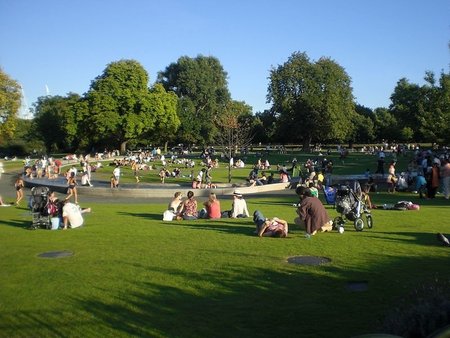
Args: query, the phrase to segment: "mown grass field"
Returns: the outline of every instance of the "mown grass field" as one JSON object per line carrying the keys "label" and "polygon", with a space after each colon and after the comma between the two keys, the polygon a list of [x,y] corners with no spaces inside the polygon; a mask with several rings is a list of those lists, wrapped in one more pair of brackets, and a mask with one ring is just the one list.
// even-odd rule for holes
{"label": "mown grass field", "polygon": [[[441,196],[435,200],[421,200],[411,193],[388,194],[381,192],[372,196],[374,203],[379,205],[406,199],[420,204],[420,211],[403,211],[373,210],[374,227],[357,233],[349,222],[344,233],[321,233],[308,240],[296,226],[291,226],[289,238],[283,239],[254,237],[252,219],[237,220],[233,219],[162,222],[162,213],[167,205],[149,202],[145,204],[94,203],[83,228],[68,231],[26,230],[31,222],[31,215],[26,208],[0,207],[0,337],[338,337],[350,337],[354,335],[380,331],[381,323],[390,310],[404,300],[413,306],[419,300],[409,297],[413,290],[436,279],[448,281],[450,277],[449,260],[450,248],[441,246],[434,235],[438,232],[448,233],[450,212],[447,201]],[[276,216],[292,222],[295,212],[296,196],[247,197],[250,213],[259,208],[267,217]],[[292,256],[317,256],[331,259],[330,263],[317,266],[287,264],[286,259]],[[42,253],[51,251],[70,251],[74,256],[54,259],[37,257]],[[348,282],[367,282],[367,290],[353,291],[348,288]],[[374,162],[374,158],[360,159],[357,171]],[[222,198],[222,210],[231,208],[231,200]],[[330,216],[337,216],[336,211],[326,204]]]}

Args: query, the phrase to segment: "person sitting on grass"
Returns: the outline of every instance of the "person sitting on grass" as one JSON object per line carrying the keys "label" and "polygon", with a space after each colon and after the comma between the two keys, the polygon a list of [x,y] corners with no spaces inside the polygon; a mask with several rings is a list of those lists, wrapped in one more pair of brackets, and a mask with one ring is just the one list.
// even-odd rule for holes
{"label": "person sitting on grass", "polygon": [[314,186],[314,183],[310,181],[309,184],[309,189],[311,193],[311,194],[313,197],[317,197],[317,198],[319,197],[319,193],[318,189]]}
{"label": "person sitting on grass", "polygon": [[279,237],[283,238],[287,237],[288,233],[288,225],[287,221],[275,217],[271,219],[264,217],[260,210],[256,210],[253,215],[253,220],[257,228],[256,232],[259,237]]}
{"label": "person sitting on grass", "polygon": [[74,204],[70,202],[66,199],[63,203],[62,215],[63,217],[63,230],[67,230],[68,227],[73,228],[81,227],[83,225],[84,221],[82,214],[91,212],[91,208],[81,209],[79,205]]}
{"label": "person sitting on grass", "polygon": [[376,209],[377,207],[376,205],[372,204],[371,199],[369,194],[371,187],[369,184],[365,184],[362,193],[362,199],[366,206],[370,209]]}
{"label": "person sitting on grass", "polygon": [[220,203],[215,193],[211,192],[209,196],[207,201],[203,204],[205,208],[200,212],[199,218],[203,218],[216,219],[221,218],[221,212]]}
{"label": "person sitting on grass", "polygon": [[233,198],[232,209],[227,211],[222,212],[222,218],[245,218],[250,216],[248,210],[246,202],[242,194],[239,190],[235,190],[233,193]]}
{"label": "person sitting on grass", "polygon": [[296,193],[299,197],[300,201],[297,210],[298,217],[294,220],[295,224],[299,225],[300,229],[305,230],[307,237],[314,235],[319,231],[325,232],[327,231],[331,231],[333,227],[333,223],[327,213],[326,209],[318,198],[312,197],[310,190],[306,187],[300,186],[296,188]]}
{"label": "person sitting on grass", "polygon": [[182,220],[180,219],[189,220],[193,220],[198,219],[197,204],[193,191],[188,191],[187,195],[187,199],[183,202],[180,212],[178,217],[177,215],[177,220]]}

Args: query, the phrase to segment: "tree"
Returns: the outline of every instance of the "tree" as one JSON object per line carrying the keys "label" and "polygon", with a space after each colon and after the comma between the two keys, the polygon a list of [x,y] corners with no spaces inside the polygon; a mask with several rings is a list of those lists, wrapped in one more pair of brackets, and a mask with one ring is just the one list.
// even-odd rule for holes
{"label": "tree", "polygon": [[230,100],[230,95],[227,85],[227,74],[217,58],[211,56],[207,57],[200,55],[195,58],[184,56],[179,58],[176,63],[170,64],[163,72],[159,72],[157,82],[162,84],[167,91],[174,91],[180,99],[178,107],[178,112],[181,122],[181,127],[179,131],[179,135],[180,141],[188,143],[200,143],[207,144],[214,140],[217,133],[217,128],[212,122],[223,110],[226,105]]}
{"label": "tree", "polygon": [[16,125],[16,121],[19,109],[20,109],[22,96],[21,92],[21,88],[18,82],[9,77],[0,67],[0,137],[5,138],[10,138],[13,136]]}
{"label": "tree", "polygon": [[87,106],[85,101],[78,94],[70,93],[66,97],[58,96],[49,96],[39,97],[37,101],[34,105],[35,122],[36,128],[41,138],[44,142],[48,152],[61,151],[74,151],[79,147],[80,143],[83,144],[83,135],[81,125],[87,115]]}
{"label": "tree", "polygon": [[174,92],[167,92],[161,84],[156,83],[150,91],[149,99],[152,104],[155,117],[155,122],[153,131],[147,136],[154,141],[161,143],[165,143],[165,149],[167,152],[167,143],[174,139],[177,131],[181,123],[177,114],[178,98]]}
{"label": "tree", "polygon": [[294,52],[289,58],[287,62],[270,70],[270,80],[267,98],[268,103],[273,102],[273,109],[277,115],[277,128],[279,137],[284,141],[301,141],[305,150],[309,151],[311,141],[323,142],[334,140],[340,142],[345,140],[352,132],[352,120],[355,114],[351,84],[351,80],[343,68],[334,61],[328,58],[322,58],[313,64],[305,53]]}
{"label": "tree", "polygon": [[407,79],[403,78],[398,81],[391,98],[390,112],[394,115],[398,122],[404,129],[402,133],[403,137],[412,138],[419,142],[430,142],[445,143],[449,141],[450,107],[450,74],[443,73],[442,71],[438,82],[433,72],[427,71],[424,78],[426,82],[423,86],[409,83]]}
{"label": "tree", "polygon": [[[215,123],[219,131],[216,137],[216,141],[220,146],[227,159],[230,159],[234,157],[237,150],[251,145],[252,139],[251,131],[253,126],[252,124],[251,107],[242,102],[235,101],[231,101],[224,109],[220,115],[216,116]],[[231,182],[231,166],[229,166],[228,175],[228,182]]]}
{"label": "tree", "polygon": [[354,142],[363,143],[368,143],[372,142],[375,138],[375,126],[374,122],[375,118],[373,111],[369,108],[358,104],[355,105],[356,116],[354,120],[354,125],[352,137]]}
{"label": "tree", "polygon": [[379,140],[394,140],[398,139],[399,132],[398,131],[398,124],[397,120],[393,114],[386,108],[376,108],[374,112],[375,118],[375,128],[378,141]]}
{"label": "tree", "polygon": [[253,130],[253,134],[254,136],[253,141],[256,142],[267,143],[281,141],[275,138],[276,134],[276,125],[277,117],[275,113],[271,110],[264,110],[266,111],[255,113],[255,120]]}
{"label": "tree", "polygon": [[92,83],[90,89],[86,96],[89,104],[90,113],[86,122],[95,145],[117,145],[123,154],[126,150],[127,142],[135,139],[154,128],[157,117],[157,113],[148,88],[149,79],[146,70],[135,60],[122,60],[108,64],[102,75],[99,75]]}

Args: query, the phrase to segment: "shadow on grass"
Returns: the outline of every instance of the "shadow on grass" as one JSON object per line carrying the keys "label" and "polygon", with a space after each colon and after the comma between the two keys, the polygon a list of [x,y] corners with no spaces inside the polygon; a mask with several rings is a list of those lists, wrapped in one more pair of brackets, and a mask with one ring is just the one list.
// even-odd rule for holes
{"label": "shadow on grass", "polygon": [[121,211],[117,213],[120,215],[137,217],[145,219],[156,220],[162,220],[162,214],[148,213],[141,213],[135,212],[137,213],[131,212],[127,212]]}
{"label": "shadow on grass", "polygon": [[383,232],[370,230],[368,231],[373,231],[373,233],[365,236],[368,238],[374,238],[381,239],[384,241],[397,242],[401,243],[416,244],[426,246],[442,246],[442,244],[438,241],[435,233],[411,232]]}
{"label": "shadow on grass", "polygon": [[[199,219],[201,220],[189,221],[177,221],[173,223],[177,225],[194,229],[215,231],[227,233],[237,234],[250,236],[254,236],[253,232],[255,229],[255,225],[250,221],[243,221],[240,223],[225,221],[227,219],[215,220]],[[250,220],[250,218],[247,219]]]}
{"label": "shadow on grass", "polygon": [[[372,267],[361,273],[367,279],[369,287],[364,293],[350,292],[346,287],[349,275],[347,271],[328,265],[321,266],[311,270],[281,264],[278,270],[237,266],[205,271],[199,273],[167,268],[142,266],[137,267],[153,274],[170,276],[170,283],[160,281],[138,282],[129,277],[130,290],[116,290],[112,296],[110,290],[100,290],[110,295],[109,301],[89,297],[72,299],[76,308],[81,308],[104,326],[108,326],[120,335],[182,337],[285,337],[289,336],[310,337],[345,337],[371,332],[377,332],[389,307],[395,305],[392,295],[405,295],[405,290],[413,288],[419,281],[399,280],[394,274],[387,278],[380,277],[385,272],[395,271],[397,266],[407,264],[412,266],[417,263],[421,266],[441,266],[448,261],[444,258],[436,259],[400,257]],[[323,310],[333,309],[334,316]],[[174,279],[181,281],[174,287]],[[393,285],[391,277],[397,281]],[[370,311],[366,306],[371,303]]]}
{"label": "shadow on grass", "polygon": [[29,221],[25,220],[2,220],[2,223],[8,226],[16,227],[20,228],[29,229],[32,223],[31,215],[30,214],[30,219]]}

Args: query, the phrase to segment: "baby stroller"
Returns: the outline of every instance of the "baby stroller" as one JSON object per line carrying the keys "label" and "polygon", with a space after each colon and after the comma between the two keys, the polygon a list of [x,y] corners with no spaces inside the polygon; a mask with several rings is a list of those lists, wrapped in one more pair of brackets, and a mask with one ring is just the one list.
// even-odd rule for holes
{"label": "baby stroller", "polygon": [[31,190],[30,208],[32,213],[32,224],[30,228],[34,230],[40,228],[51,229],[51,224],[50,217],[48,213],[48,199],[49,187],[33,187]]}
{"label": "baby stroller", "polygon": [[[336,210],[342,215],[335,218],[333,224],[335,228],[342,232],[346,219],[353,222],[356,231],[363,231],[365,224],[370,229],[373,225],[372,215],[367,207],[358,194],[358,190],[356,186],[360,186],[358,182],[353,190],[349,185],[342,185],[337,189],[336,196],[336,202],[335,204]],[[362,217],[363,213],[365,217],[365,222]]]}

